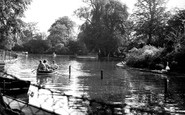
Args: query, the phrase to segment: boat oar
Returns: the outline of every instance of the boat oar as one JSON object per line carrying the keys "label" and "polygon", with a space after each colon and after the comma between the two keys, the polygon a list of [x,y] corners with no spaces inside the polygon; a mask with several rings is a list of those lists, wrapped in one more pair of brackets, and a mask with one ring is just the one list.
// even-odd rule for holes
{"label": "boat oar", "polygon": [[38,69],[34,69],[34,70],[31,71],[33,72],[37,70]]}

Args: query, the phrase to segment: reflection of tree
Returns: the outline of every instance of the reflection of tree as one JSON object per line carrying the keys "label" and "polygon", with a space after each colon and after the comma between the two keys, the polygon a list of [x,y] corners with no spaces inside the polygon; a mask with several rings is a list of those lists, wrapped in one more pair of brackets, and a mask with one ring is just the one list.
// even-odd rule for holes
{"label": "reflection of tree", "polygon": [[139,71],[128,70],[130,81],[132,84],[133,88],[132,88],[133,90],[130,94],[126,96],[125,101],[130,107],[131,109],[131,113],[137,112],[138,113],[143,113],[147,114],[150,113],[154,113],[159,114],[160,112],[164,112],[165,103],[164,86],[164,82],[163,78],[160,78],[160,76],[155,74],[148,73],[144,73]]}
{"label": "reflection of tree", "polygon": [[184,77],[180,77],[176,76],[175,78],[174,76],[169,78],[168,95],[168,102],[171,103],[176,104],[181,107],[183,107],[184,110],[185,108],[184,108],[185,106],[185,94],[184,96],[185,90],[185,85],[184,83],[185,79]]}

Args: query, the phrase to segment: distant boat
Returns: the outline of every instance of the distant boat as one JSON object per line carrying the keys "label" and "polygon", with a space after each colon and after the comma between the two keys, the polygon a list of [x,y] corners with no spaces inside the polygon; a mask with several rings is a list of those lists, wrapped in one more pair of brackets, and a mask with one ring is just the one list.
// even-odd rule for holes
{"label": "distant boat", "polygon": [[89,55],[85,56],[75,56],[76,59],[89,60],[97,60],[98,58],[99,57],[92,55],[87,56]]}
{"label": "distant boat", "polygon": [[0,78],[0,87],[1,93],[3,93],[5,95],[11,96],[15,96],[23,94],[27,94],[28,91],[31,83],[30,81],[27,81],[19,79],[12,75],[5,73],[1,73]]}
{"label": "distant boat", "polygon": [[26,52],[22,52],[22,54],[27,55],[28,55],[28,54],[27,50]]}

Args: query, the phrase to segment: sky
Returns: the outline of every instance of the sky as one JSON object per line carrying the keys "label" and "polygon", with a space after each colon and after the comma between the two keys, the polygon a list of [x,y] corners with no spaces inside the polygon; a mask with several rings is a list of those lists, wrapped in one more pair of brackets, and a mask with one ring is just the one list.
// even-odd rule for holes
{"label": "sky", "polygon": [[[67,16],[77,24],[76,27],[77,27],[83,23],[83,21],[79,19],[74,15],[74,11],[82,6],[84,6],[84,3],[81,1],[83,0],[32,0],[31,6],[30,4],[25,12],[25,17],[22,19],[26,22],[36,22],[37,24],[37,28],[38,28],[40,32],[45,32],[46,34],[48,30],[53,23],[60,17]],[[185,0],[169,0],[168,4],[167,5],[169,9],[176,7],[181,8],[185,8]],[[131,12],[134,6],[134,2],[135,4],[137,0],[121,0],[121,2],[126,4],[128,7],[129,12]],[[77,30],[76,31],[77,33]]]}

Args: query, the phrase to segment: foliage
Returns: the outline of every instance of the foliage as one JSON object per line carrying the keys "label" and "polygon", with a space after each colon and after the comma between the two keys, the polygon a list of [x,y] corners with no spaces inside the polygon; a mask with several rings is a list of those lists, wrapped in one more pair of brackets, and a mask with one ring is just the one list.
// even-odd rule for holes
{"label": "foliage", "polygon": [[31,40],[23,45],[25,51],[28,51],[30,53],[41,54],[45,53],[46,50],[49,49],[50,46],[49,46],[47,41],[45,40],[37,39],[39,40]]}
{"label": "foliage", "polygon": [[167,36],[165,46],[166,50],[165,55],[166,60],[170,61],[171,63],[171,68],[176,71],[179,71],[183,72],[185,63],[184,59],[185,57],[185,10],[177,10],[175,14],[171,16],[172,17],[168,20],[166,30],[166,34]]}
{"label": "foliage", "polygon": [[21,28],[23,24],[22,20],[19,18],[23,17],[23,14],[27,7],[31,2],[31,0],[1,0],[0,3],[0,44],[1,42],[0,46],[1,48],[10,49],[12,48],[17,40],[17,38],[20,34],[21,32]]}
{"label": "foliage", "polygon": [[146,43],[147,44],[151,44],[157,46],[161,46],[164,44],[159,44],[164,42],[165,35],[164,32],[164,28],[167,20],[169,16],[169,13],[167,12],[165,12],[165,8],[166,0],[137,0],[139,1],[135,4],[136,8],[135,11],[132,16],[133,21],[134,19],[136,33],[135,35],[139,38],[143,39]]}
{"label": "foliage", "polygon": [[87,47],[89,51],[99,51],[101,52],[101,56],[106,56],[113,55],[113,54],[121,44],[123,39],[125,39],[125,27],[127,26],[127,22],[128,14],[126,5],[123,5],[120,1],[114,0],[86,0],[85,2],[90,6],[84,7],[82,7],[75,11],[75,13],[78,17],[83,18],[86,20],[84,24],[82,24],[80,33],[78,36],[79,41],[84,42]]}
{"label": "foliage", "polygon": [[70,40],[68,46],[70,53],[71,54],[72,54],[75,55],[73,54],[83,55],[88,53],[88,51],[85,44],[75,40]]}
{"label": "foliage", "polygon": [[167,39],[166,37],[166,47],[170,48],[171,46],[171,51],[174,50],[178,49],[179,48],[184,44],[185,44],[184,41],[185,43],[184,39],[185,40],[184,38],[185,34],[185,10],[179,10],[168,20],[166,30]]}
{"label": "foliage", "polygon": [[31,22],[27,23],[24,23],[23,30],[22,31],[22,35],[20,37],[20,42],[18,44],[20,45],[28,42],[34,38],[36,35],[37,37],[38,32],[37,27],[37,23]]}
{"label": "foliage", "polygon": [[53,48],[54,47],[55,47],[56,44],[61,43],[65,45],[66,46],[71,37],[72,38],[73,36],[73,28],[75,24],[74,22],[69,19],[69,17],[65,16],[61,18],[60,18],[53,23],[48,31],[49,31],[50,34],[49,35],[47,39],[49,40]]}
{"label": "foliage", "polygon": [[156,64],[158,64],[162,63],[163,59],[162,60],[161,55],[164,49],[162,48],[157,48],[153,46],[147,45],[142,48],[136,49],[138,48],[134,48],[130,50],[127,56],[127,65],[129,65],[135,67],[148,68],[152,69],[156,69]]}

